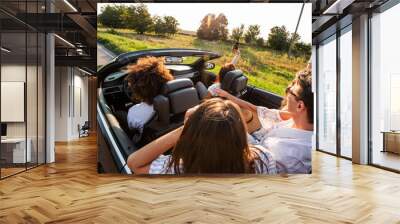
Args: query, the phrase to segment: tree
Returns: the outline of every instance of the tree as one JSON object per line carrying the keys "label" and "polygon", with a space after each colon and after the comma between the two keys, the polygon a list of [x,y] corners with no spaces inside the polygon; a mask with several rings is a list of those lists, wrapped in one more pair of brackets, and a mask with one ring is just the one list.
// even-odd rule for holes
{"label": "tree", "polygon": [[291,51],[293,50],[293,46],[299,42],[300,40],[300,35],[296,33],[292,33],[288,39],[288,50],[287,48],[288,52],[289,56],[290,56],[292,52]]}
{"label": "tree", "polygon": [[114,28],[123,28],[123,20],[121,16],[122,16],[124,8],[120,6],[115,6],[107,5],[103,10],[101,14],[98,16],[99,22],[103,25],[107,27]]}
{"label": "tree", "polygon": [[220,13],[216,18],[215,14],[208,14],[202,19],[201,24],[197,31],[197,37],[201,39],[212,40],[226,40],[228,36],[228,28],[227,30],[228,21],[224,14]]}
{"label": "tree", "polygon": [[217,39],[222,40],[227,40],[229,32],[227,28],[228,24],[228,21],[226,17],[223,13],[220,13],[216,18],[214,22],[215,23],[215,27],[217,31]]}
{"label": "tree", "polygon": [[166,30],[165,24],[164,20],[160,17],[158,16],[154,16],[153,18],[154,28],[154,32],[159,35],[165,35],[167,31]]}
{"label": "tree", "polygon": [[214,14],[208,14],[202,19],[201,24],[197,31],[197,37],[201,39],[210,39],[210,30],[211,20],[213,20],[215,16]]}
{"label": "tree", "polygon": [[257,41],[255,41],[257,46],[260,47],[264,47],[265,46],[265,42],[263,38],[261,37],[260,37],[255,40]]}
{"label": "tree", "polygon": [[247,30],[244,36],[244,39],[246,43],[253,43],[255,42],[257,38],[260,33],[260,26],[258,25],[250,25]]}
{"label": "tree", "polygon": [[178,31],[178,27],[179,23],[178,22],[174,17],[170,16],[165,16],[162,18],[158,16],[154,16],[153,18],[154,28],[154,32],[159,35],[173,35],[177,33]]}
{"label": "tree", "polygon": [[124,28],[128,28],[133,29],[137,26],[136,25],[138,18],[136,10],[136,7],[132,5],[128,6],[130,7],[125,7],[124,11],[123,9],[122,19],[124,22]]}
{"label": "tree", "polygon": [[272,28],[271,29],[269,35],[268,34],[267,46],[272,49],[280,51],[287,51],[287,50],[289,46],[289,32],[287,31],[285,26],[280,26],[282,27],[276,26]]}
{"label": "tree", "polygon": [[163,17],[165,28],[165,33],[169,35],[173,35],[177,33],[178,32],[178,28],[179,24],[178,20],[172,16],[165,16]]}
{"label": "tree", "polygon": [[236,42],[241,42],[239,41],[243,38],[244,30],[244,26],[243,24],[239,27],[237,27],[232,30],[231,39],[235,41]]}
{"label": "tree", "polygon": [[140,4],[140,5],[136,7],[136,17],[139,19],[137,19],[134,27],[133,27],[139,34],[143,34],[146,32],[152,31],[151,30],[153,26],[153,19],[151,18],[151,14],[149,13],[146,5],[142,4]]}
{"label": "tree", "polygon": [[290,40],[292,43],[296,43],[300,41],[301,38],[299,34],[297,33],[292,33],[290,36]]}

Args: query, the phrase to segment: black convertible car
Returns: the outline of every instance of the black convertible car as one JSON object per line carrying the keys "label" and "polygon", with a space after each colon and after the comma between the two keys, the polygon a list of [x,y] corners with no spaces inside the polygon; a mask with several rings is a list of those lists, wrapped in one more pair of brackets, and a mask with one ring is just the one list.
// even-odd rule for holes
{"label": "black convertible car", "polygon": [[[220,57],[219,53],[195,49],[176,49],[158,49],[138,51],[122,54],[116,57],[109,63],[100,68],[98,72],[98,91],[97,118],[99,126],[98,135],[98,173],[104,173],[117,172],[131,174],[131,170],[126,165],[126,160],[131,153],[160,136],[182,125],[186,110],[200,103],[207,93],[207,89],[217,78],[216,74],[208,71],[216,66],[212,60]],[[125,69],[128,64],[135,63],[137,59],[145,56],[165,57],[165,65],[172,73],[175,79],[166,83],[163,87],[160,95],[154,98],[154,108],[156,112],[155,116],[145,125],[141,140],[134,144],[126,120],[128,109],[135,104],[131,100],[131,94],[127,86]],[[282,97],[248,85],[246,75],[239,70],[228,72],[220,83],[222,88],[246,101],[271,108],[279,108]]]}

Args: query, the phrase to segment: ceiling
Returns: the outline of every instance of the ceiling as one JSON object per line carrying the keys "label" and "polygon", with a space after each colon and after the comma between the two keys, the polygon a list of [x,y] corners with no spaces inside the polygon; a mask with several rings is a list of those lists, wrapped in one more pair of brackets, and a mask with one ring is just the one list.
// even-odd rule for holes
{"label": "ceiling", "polygon": [[55,43],[56,65],[66,64],[81,67],[90,70],[94,73],[96,69],[96,26],[97,16],[96,11],[97,1],[89,0],[0,0],[0,19],[2,34],[2,45],[12,50],[8,55],[11,58],[22,58],[26,55],[30,56],[30,52],[36,51],[36,47],[32,44],[28,44],[26,50],[28,54],[25,51],[25,36],[20,33],[27,33],[26,38],[28,42],[34,37],[28,33],[32,32],[36,33],[51,32],[56,34]]}
{"label": "ceiling", "polygon": [[312,0],[313,5],[312,16],[312,28],[313,44],[316,44],[327,37],[330,36],[338,30],[352,23],[352,18],[360,15],[369,11],[373,11],[375,9],[388,1],[389,0]]}
{"label": "ceiling", "polygon": [[[97,3],[116,2],[135,2],[131,0],[0,0],[0,18],[2,33],[10,33],[4,36],[3,46],[8,41],[8,48],[15,48],[17,52],[23,52],[21,46],[24,46],[25,39],[16,38],[16,33],[29,31],[50,32],[55,32],[60,38],[55,38],[56,51],[56,63],[63,65],[72,62],[77,66],[84,66],[92,71],[96,71],[96,39]],[[327,35],[331,35],[335,31],[338,21],[343,21],[345,17],[356,16],[361,13],[376,8],[388,0],[305,0],[304,2],[312,2],[312,21],[313,43]],[[251,2],[302,2],[304,0],[251,0]],[[28,44],[27,53],[32,52],[31,47],[36,47],[32,44]],[[238,2],[247,2],[244,0],[238,0]],[[160,2],[162,1],[145,1],[148,2]],[[18,53],[21,55],[26,55],[26,53]],[[208,2],[214,2],[217,0],[211,0]],[[93,66],[87,66],[92,62]],[[168,0],[163,0],[162,2],[168,2]],[[217,1],[224,2],[224,0],[218,0]],[[227,0],[227,2],[232,2],[232,0]],[[347,18],[350,22],[352,18]],[[78,64],[81,60],[82,64]]]}

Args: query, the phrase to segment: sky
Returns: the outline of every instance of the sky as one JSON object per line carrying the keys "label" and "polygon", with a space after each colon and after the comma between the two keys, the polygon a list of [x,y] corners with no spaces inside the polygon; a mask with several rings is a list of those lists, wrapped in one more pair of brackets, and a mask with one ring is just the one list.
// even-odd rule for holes
{"label": "sky", "polygon": [[[285,25],[290,32],[294,32],[302,5],[302,3],[145,3],[152,15],[162,16],[166,15],[175,17],[179,22],[179,28],[185,30],[196,31],[200,25],[201,21],[206,14],[211,13],[217,14],[222,13],[228,18],[228,28],[230,32],[234,28],[244,24],[246,28],[250,25],[259,24],[261,32],[260,36],[266,39],[271,28],[275,26],[280,26]],[[307,43],[311,43],[311,31],[312,27],[311,10],[311,3],[306,3],[299,26],[297,33],[301,36],[301,40]],[[101,8],[108,4],[113,5],[113,3],[98,3],[98,14],[101,13]],[[136,3],[122,3],[128,5]]]}

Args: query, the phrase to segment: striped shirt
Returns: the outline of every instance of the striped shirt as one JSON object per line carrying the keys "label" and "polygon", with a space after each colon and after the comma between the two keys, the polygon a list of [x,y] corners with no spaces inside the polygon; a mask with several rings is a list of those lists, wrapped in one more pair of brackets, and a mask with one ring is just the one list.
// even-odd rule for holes
{"label": "striped shirt", "polygon": [[[258,174],[269,174],[273,175],[277,173],[277,170],[275,161],[273,157],[272,153],[265,149],[261,146],[254,146],[252,147],[256,147],[260,150],[255,150],[251,148],[249,149],[253,150],[258,156],[260,158],[255,160],[255,173]],[[149,171],[149,174],[175,174],[174,167],[169,168],[167,167],[171,159],[171,155],[160,155],[158,158],[151,163]],[[182,172],[183,170],[182,163],[179,168]]]}

